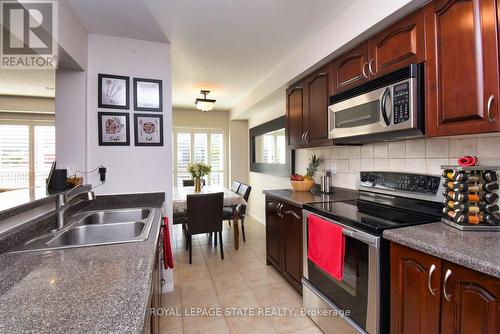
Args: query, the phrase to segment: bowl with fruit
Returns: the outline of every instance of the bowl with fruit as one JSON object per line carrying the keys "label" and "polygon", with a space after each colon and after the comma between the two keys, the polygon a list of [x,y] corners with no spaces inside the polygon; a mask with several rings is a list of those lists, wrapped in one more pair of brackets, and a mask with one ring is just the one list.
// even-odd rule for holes
{"label": "bowl with fruit", "polygon": [[294,191],[303,191],[301,192],[310,191],[314,186],[314,180],[313,178],[316,171],[321,164],[321,160],[315,155],[313,155],[310,160],[305,175],[295,174],[291,175],[290,179],[291,185]]}

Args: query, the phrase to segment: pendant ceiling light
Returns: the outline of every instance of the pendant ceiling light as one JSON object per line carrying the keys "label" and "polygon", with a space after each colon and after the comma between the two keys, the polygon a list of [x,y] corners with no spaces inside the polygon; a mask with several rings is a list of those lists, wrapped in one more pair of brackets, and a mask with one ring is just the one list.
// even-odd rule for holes
{"label": "pendant ceiling light", "polygon": [[206,113],[208,111],[214,108],[216,100],[214,99],[207,99],[206,96],[211,92],[208,90],[201,90],[200,93],[205,97],[201,98],[197,98],[195,102],[197,109],[201,110]]}

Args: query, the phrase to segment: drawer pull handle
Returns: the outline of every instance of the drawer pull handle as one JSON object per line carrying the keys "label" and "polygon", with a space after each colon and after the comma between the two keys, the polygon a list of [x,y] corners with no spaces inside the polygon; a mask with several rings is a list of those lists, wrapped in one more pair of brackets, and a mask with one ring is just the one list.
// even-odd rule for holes
{"label": "drawer pull handle", "polygon": [[443,286],[443,292],[445,299],[449,302],[451,302],[451,294],[448,294],[446,290],[446,288],[447,282],[452,273],[453,272],[449,269],[448,268],[445,274]]}
{"label": "drawer pull handle", "polygon": [[428,277],[428,288],[430,293],[434,296],[436,292],[436,290],[432,288],[431,284],[432,278],[432,276],[436,268],[437,267],[433,264],[432,264],[429,270]]}
{"label": "drawer pull handle", "polygon": [[492,95],[488,98],[487,105],[487,114],[489,122],[492,124],[495,122],[495,117],[492,116],[492,112],[491,108],[494,100],[494,95]]}

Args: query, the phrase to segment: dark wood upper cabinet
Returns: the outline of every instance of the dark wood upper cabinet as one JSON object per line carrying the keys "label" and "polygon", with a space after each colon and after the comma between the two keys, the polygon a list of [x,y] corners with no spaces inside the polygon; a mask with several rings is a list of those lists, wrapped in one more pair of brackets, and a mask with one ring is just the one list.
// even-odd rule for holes
{"label": "dark wood upper cabinet", "polygon": [[369,60],[368,49],[368,43],[365,42],[346,53],[342,55],[334,61],[332,81],[333,88],[333,92],[337,93],[359,85],[369,80],[369,76],[368,61]]}
{"label": "dark wood upper cabinet", "polygon": [[391,334],[424,333],[428,334],[439,333],[440,319],[439,311],[440,309],[440,290],[441,261],[431,256],[393,243],[390,252],[391,280],[391,291],[390,295],[391,301],[390,315]]}
{"label": "dark wood upper cabinet", "polygon": [[294,85],[288,89],[286,94],[287,98],[287,127],[288,145],[295,147],[299,146],[304,144],[304,134],[305,134],[303,125],[304,123],[304,115],[305,101],[304,86],[302,82],[298,83],[299,84]]}
{"label": "dark wood upper cabinet", "polygon": [[423,8],[419,10],[399,21],[369,40],[369,59],[368,68],[370,79],[376,77],[387,74],[410,64],[416,64],[425,61],[425,34],[424,13]]}
{"label": "dark wood upper cabinet", "polygon": [[301,282],[303,269],[302,246],[303,226],[301,209],[287,204],[285,204],[282,210],[283,220],[284,218],[283,227],[283,246],[284,254],[286,254],[283,259],[283,275],[296,289],[300,291],[302,286]]}
{"label": "dark wood upper cabinet", "polygon": [[441,333],[445,334],[450,333],[476,333],[489,334],[500,333],[500,280],[465,268],[448,262],[444,262],[442,270],[443,275],[449,272],[449,277],[444,284],[443,295],[446,290],[448,299],[443,296],[442,304]]}
{"label": "dark wood upper cabinet", "polygon": [[[324,141],[328,141],[328,110],[330,93],[331,71],[331,67],[328,66],[310,75],[306,80],[306,105],[305,130],[306,128],[305,141],[308,146],[319,144],[320,146]],[[326,142],[326,144],[331,144],[331,142]]]}
{"label": "dark wood upper cabinet", "polygon": [[294,148],[299,148],[331,145],[332,141],[328,139],[328,110],[330,91],[331,66],[327,66],[311,74],[296,84],[287,89],[287,112],[288,144]]}
{"label": "dark wood upper cabinet", "polygon": [[428,136],[440,136],[499,131],[499,120],[498,111],[499,99],[498,13],[496,0],[468,1],[432,1],[425,9],[426,41],[427,48],[426,79],[426,131]]}

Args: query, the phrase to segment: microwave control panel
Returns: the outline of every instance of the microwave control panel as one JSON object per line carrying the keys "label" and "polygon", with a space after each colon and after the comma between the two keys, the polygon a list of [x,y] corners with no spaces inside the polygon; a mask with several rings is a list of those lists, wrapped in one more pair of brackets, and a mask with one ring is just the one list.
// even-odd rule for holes
{"label": "microwave control panel", "polygon": [[394,124],[402,123],[409,120],[410,116],[410,88],[408,82],[398,84],[394,85],[393,89],[394,93],[393,101],[394,119]]}

